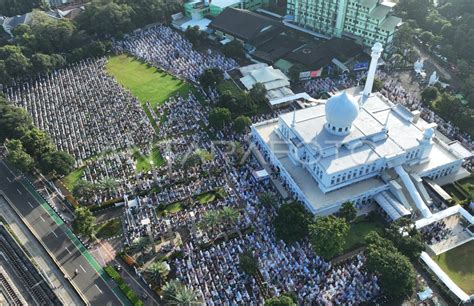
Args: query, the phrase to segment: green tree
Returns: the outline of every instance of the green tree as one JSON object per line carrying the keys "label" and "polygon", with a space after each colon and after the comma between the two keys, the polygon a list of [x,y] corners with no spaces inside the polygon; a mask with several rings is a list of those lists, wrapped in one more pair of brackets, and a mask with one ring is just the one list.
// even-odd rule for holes
{"label": "green tree", "polygon": [[184,285],[177,280],[171,280],[163,286],[163,301],[165,305],[191,306],[194,305],[202,305],[203,303],[199,298],[197,294],[193,289],[189,287]]}
{"label": "green tree", "polygon": [[269,192],[267,192],[259,196],[259,200],[262,205],[268,208],[273,207],[277,207],[278,205],[278,200],[275,195]]}
{"label": "green tree", "polygon": [[195,27],[188,26],[184,33],[185,37],[194,45],[198,43],[200,39],[201,35],[201,30],[200,32],[199,26],[193,26]]}
{"label": "green tree", "polygon": [[86,6],[84,12],[78,16],[76,20],[79,26],[79,28],[84,30],[88,33],[100,37],[109,37],[107,36],[120,37],[135,28],[132,21],[132,16],[134,13],[133,9],[127,4],[120,4],[110,0],[94,0]]}
{"label": "green tree", "polygon": [[2,142],[7,138],[21,138],[27,131],[33,127],[31,116],[27,112],[25,109],[14,106],[3,101],[0,105],[0,142]]}
{"label": "green tree", "polygon": [[253,256],[251,252],[248,251],[241,254],[240,253],[239,260],[239,266],[241,270],[241,271],[250,276],[255,275],[255,274],[258,270],[258,260]]}
{"label": "green tree", "polygon": [[205,88],[211,87],[215,88],[223,79],[223,71],[217,68],[209,68],[204,71],[199,78],[199,81],[201,85]]}
{"label": "green tree", "polygon": [[218,211],[212,210],[208,211],[206,211],[203,215],[198,225],[200,228],[205,229],[214,229],[221,223],[222,219],[222,218]]}
{"label": "green tree", "polygon": [[357,209],[355,208],[353,203],[349,201],[345,202],[344,202],[338,212],[338,216],[345,219],[348,223],[352,222],[356,217],[357,213]]}
{"label": "green tree", "polygon": [[51,139],[47,133],[37,128],[31,128],[25,132],[25,133],[20,139],[24,147],[26,152],[36,159],[39,159],[42,155],[55,149],[54,145]]}
{"label": "green tree", "polygon": [[87,237],[92,240],[95,240],[96,229],[95,227],[96,219],[91,212],[87,207],[77,207],[75,210],[75,218],[72,225],[74,230],[78,233]]}
{"label": "green tree", "polygon": [[429,86],[424,89],[421,94],[422,100],[422,101],[426,103],[430,103],[433,101],[438,98],[439,92],[437,88],[433,86]]}
{"label": "green tree", "polygon": [[27,153],[25,151],[20,141],[15,139],[13,139],[6,142],[7,155],[6,158],[9,163],[13,166],[21,171],[28,172],[32,170],[34,166],[34,161],[32,157]]}
{"label": "green tree", "polygon": [[73,188],[72,193],[75,198],[80,199],[88,199],[92,198],[97,191],[98,187],[94,184],[88,181],[82,179],[77,182],[77,183]]}
{"label": "green tree", "polygon": [[314,222],[309,225],[309,237],[314,249],[317,254],[328,260],[342,252],[346,237],[350,227],[344,219],[330,215],[330,216],[321,217],[317,218]]}
{"label": "green tree", "polygon": [[369,242],[366,253],[367,259],[366,266],[368,271],[377,274],[379,278],[380,285],[385,294],[393,298],[403,298],[412,294],[416,283],[416,274],[411,263],[406,256],[402,255],[393,245],[390,241],[382,238],[377,233],[373,232],[368,235],[367,241]]}
{"label": "green tree", "polygon": [[288,74],[292,82],[298,82],[300,73],[304,71],[307,71],[306,67],[303,65],[298,63],[296,64],[295,64],[289,68]]}
{"label": "green tree", "polygon": [[231,207],[227,207],[228,206],[225,207],[219,211],[220,217],[221,220],[225,223],[230,226],[234,226],[237,222],[240,216],[239,212],[235,209]]}
{"label": "green tree", "polygon": [[209,122],[214,128],[219,129],[223,129],[231,120],[231,115],[230,111],[226,108],[217,107],[217,108],[212,109],[209,115]]}
{"label": "green tree", "polygon": [[409,219],[403,218],[392,223],[389,227],[385,229],[385,237],[390,240],[401,253],[413,260],[417,259],[425,248],[421,235],[412,222]]}
{"label": "green tree", "polygon": [[240,116],[238,116],[234,121],[234,130],[238,133],[243,133],[252,123],[251,119],[249,117],[242,115]]}
{"label": "green tree", "polygon": [[250,89],[249,94],[250,96],[255,103],[265,103],[267,100],[266,96],[267,92],[267,91],[265,87],[262,83],[257,83]]}
{"label": "green tree", "polygon": [[276,217],[273,222],[277,239],[280,239],[284,241],[289,244],[303,239],[308,236],[308,228],[312,218],[310,214],[301,204],[297,203],[292,203],[290,204],[285,204],[281,205],[279,209]]}
{"label": "green tree", "polygon": [[169,269],[167,263],[162,261],[158,261],[153,263],[148,266],[146,270],[146,274],[147,274],[151,283],[155,286],[161,287],[165,282],[169,273]]}
{"label": "green tree", "polygon": [[233,40],[222,47],[222,51],[227,57],[236,58],[243,58],[245,57],[245,53],[243,45],[238,41],[237,40]]}
{"label": "green tree", "polygon": [[41,169],[44,173],[50,173],[54,172],[60,176],[64,176],[70,173],[74,168],[75,160],[71,155],[66,152],[62,151],[47,151],[41,156],[39,164]]}

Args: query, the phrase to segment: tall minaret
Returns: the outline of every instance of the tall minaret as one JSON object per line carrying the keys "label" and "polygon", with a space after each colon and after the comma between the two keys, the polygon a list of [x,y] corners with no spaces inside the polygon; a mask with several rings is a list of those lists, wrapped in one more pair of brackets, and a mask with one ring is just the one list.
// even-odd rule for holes
{"label": "tall minaret", "polygon": [[376,42],[373,46],[371,50],[372,50],[371,55],[371,61],[363,93],[363,98],[362,96],[363,101],[369,97],[372,91],[376,71],[378,62],[379,59],[383,50],[382,44],[378,42]]}

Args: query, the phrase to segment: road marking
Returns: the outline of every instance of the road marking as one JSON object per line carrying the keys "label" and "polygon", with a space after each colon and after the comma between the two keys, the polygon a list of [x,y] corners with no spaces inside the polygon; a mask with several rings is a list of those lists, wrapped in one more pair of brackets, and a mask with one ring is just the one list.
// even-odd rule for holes
{"label": "road marking", "polygon": [[84,272],[85,274],[86,272],[86,271],[82,265],[79,265],[80,267]]}
{"label": "road marking", "polygon": [[34,207],[31,203],[32,202],[27,201],[27,202],[31,208],[35,208]]}
{"label": "road marking", "polygon": [[100,293],[102,294],[103,293],[101,289],[96,285],[98,284],[95,284],[95,286]]}
{"label": "road marking", "polygon": [[58,237],[58,236],[53,229],[52,233],[57,239]]}
{"label": "road marking", "polygon": [[7,175],[6,177],[9,183],[13,182],[12,181]]}
{"label": "road marking", "polygon": [[17,191],[21,196],[22,193],[17,187]]}
{"label": "road marking", "polygon": [[44,218],[41,216],[40,217],[43,222],[46,222]]}
{"label": "road marking", "polygon": [[71,254],[70,250],[67,248],[67,245],[65,248],[68,253]]}

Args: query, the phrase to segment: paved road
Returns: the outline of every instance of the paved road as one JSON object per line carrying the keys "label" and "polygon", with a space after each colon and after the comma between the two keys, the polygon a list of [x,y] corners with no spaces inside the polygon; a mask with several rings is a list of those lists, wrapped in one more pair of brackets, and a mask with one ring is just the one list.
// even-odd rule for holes
{"label": "paved road", "polygon": [[[124,297],[118,291],[113,282],[109,283],[108,278],[100,274],[104,272],[97,263],[71,232],[67,226],[57,217],[49,206],[34,192],[33,188],[23,181],[15,177],[14,173],[5,165],[3,161],[0,161],[0,189],[5,194],[7,198],[15,207],[18,214],[22,217],[23,221],[33,228],[36,235],[60,264],[76,287],[80,289],[84,297],[88,300],[91,305],[121,305],[128,304]],[[77,276],[73,276],[76,269],[79,272]]]}

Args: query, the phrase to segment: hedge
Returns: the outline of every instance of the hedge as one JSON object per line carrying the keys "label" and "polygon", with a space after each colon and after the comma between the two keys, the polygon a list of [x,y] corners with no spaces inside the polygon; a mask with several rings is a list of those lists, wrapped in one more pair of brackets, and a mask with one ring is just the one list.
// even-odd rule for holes
{"label": "hedge", "polygon": [[107,265],[104,269],[107,274],[116,282],[121,290],[125,295],[132,303],[135,306],[144,306],[144,304],[133,290],[128,286],[120,275],[118,271],[112,266],[111,265]]}

